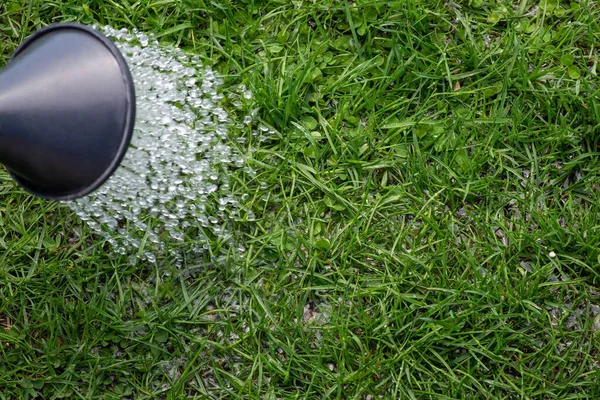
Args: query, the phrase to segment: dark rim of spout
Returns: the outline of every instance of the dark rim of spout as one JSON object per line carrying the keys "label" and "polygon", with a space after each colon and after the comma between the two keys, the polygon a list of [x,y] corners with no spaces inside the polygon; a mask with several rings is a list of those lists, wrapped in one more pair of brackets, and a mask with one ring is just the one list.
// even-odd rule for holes
{"label": "dark rim of spout", "polygon": [[24,40],[12,56],[11,60],[18,56],[34,42],[49,33],[60,30],[77,30],[84,31],[100,41],[114,57],[119,66],[126,90],[128,109],[123,127],[122,138],[118,148],[109,166],[102,175],[91,184],[85,187],[75,189],[69,192],[65,192],[58,194],[52,193],[51,189],[42,188],[11,172],[12,177],[24,188],[33,195],[50,200],[71,200],[85,196],[102,186],[115,171],[119,166],[128,149],[134,129],[136,108],[136,99],[133,79],[128,65],[123,56],[112,41],[96,30],[88,26],[76,23],[60,23],[48,26],[39,30]]}

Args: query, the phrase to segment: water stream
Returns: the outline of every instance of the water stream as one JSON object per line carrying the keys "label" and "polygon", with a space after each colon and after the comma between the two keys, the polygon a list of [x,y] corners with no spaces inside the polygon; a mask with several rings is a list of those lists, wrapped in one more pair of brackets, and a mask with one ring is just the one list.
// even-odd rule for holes
{"label": "water stream", "polygon": [[209,67],[203,67],[200,57],[188,55],[178,48],[160,46],[152,35],[105,27],[99,29],[115,42],[127,60],[135,82],[137,98],[137,119],[131,146],[121,166],[105,185],[92,195],[66,204],[94,231],[106,239],[116,254],[129,254],[131,263],[142,261],[154,262],[172,247],[181,249],[172,254],[174,264],[180,266],[183,260],[182,251],[188,254],[202,254],[208,247],[208,235],[214,240],[231,240],[227,222],[239,217],[241,203],[230,194],[228,176],[231,170],[244,167],[244,157],[230,143],[233,131],[244,129],[253,120],[249,115],[236,122],[222,104],[227,102],[240,109],[249,109],[253,96],[242,84],[238,86],[225,97],[222,90],[225,81]]}

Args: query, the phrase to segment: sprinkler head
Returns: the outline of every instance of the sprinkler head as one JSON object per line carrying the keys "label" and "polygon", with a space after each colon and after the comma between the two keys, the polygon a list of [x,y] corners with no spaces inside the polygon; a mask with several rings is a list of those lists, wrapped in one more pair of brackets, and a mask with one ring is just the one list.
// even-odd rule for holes
{"label": "sprinkler head", "polygon": [[100,187],[118,167],[128,148],[133,131],[136,107],[133,80],[126,62],[120,52],[110,40],[95,30],[83,25],[66,23],[49,26],[35,33],[22,43],[0,74],[0,161],[23,188],[36,196],[53,200],[69,200],[85,196]]}

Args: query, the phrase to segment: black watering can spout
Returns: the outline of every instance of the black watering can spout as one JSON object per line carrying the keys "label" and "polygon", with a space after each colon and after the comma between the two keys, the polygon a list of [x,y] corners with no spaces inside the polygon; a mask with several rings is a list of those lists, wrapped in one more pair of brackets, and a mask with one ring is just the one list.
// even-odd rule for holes
{"label": "black watering can spout", "polygon": [[53,25],[37,32],[27,39],[17,50],[6,67],[0,73],[0,162],[7,168],[18,183],[33,195],[54,200],[66,200],[85,196],[101,186],[118,167],[129,146],[135,120],[135,97],[133,80],[123,57],[111,41],[95,30],[83,25],[69,23]]}

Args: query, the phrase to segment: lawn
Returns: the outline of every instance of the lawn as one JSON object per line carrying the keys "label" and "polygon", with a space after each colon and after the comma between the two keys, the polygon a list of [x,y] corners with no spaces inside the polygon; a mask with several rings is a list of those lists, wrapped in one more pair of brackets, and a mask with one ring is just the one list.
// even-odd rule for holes
{"label": "lawn", "polygon": [[22,39],[49,23],[75,21],[154,33],[163,44],[181,47],[225,78],[225,87],[247,86],[252,92],[257,121],[277,132],[271,140],[257,140],[252,125],[230,140],[245,157],[245,167],[230,173],[230,191],[243,205],[246,217],[230,222],[236,246],[210,240],[204,255],[173,268],[168,257],[132,265],[127,254],[118,255],[65,205],[33,198],[13,183],[7,172],[0,173],[0,399],[68,398],[105,399],[176,399],[187,398],[280,399],[285,398],[388,399],[551,399],[600,398],[600,80],[597,69],[600,34],[600,5],[592,0],[389,0],[5,0],[0,3],[0,34],[3,66]]}

